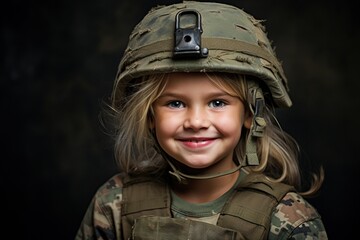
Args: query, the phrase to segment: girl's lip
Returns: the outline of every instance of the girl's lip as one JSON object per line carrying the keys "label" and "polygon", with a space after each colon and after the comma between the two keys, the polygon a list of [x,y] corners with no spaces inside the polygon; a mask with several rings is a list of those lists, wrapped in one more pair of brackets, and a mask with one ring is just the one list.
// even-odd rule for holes
{"label": "girl's lip", "polygon": [[184,145],[189,148],[200,148],[205,147],[209,145],[215,141],[215,138],[185,138],[183,139],[177,139]]}

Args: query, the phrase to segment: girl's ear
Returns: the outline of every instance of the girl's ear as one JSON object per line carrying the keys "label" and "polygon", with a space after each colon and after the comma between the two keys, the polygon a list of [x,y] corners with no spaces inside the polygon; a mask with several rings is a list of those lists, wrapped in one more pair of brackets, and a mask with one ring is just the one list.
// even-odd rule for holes
{"label": "girl's ear", "polygon": [[252,122],[253,118],[253,114],[250,112],[245,115],[244,126],[245,128],[250,129],[251,127]]}
{"label": "girl's ear", "polygon": [[150,130],[154,129],[155,127],[154,117],[150,116],[148,116],[148,126]]}
{"label": "girl's ear", "polygon": [[153,119],[149,118],[148,125],[150,130],[154,129],[155,125]]}
{"label": "girl's ear", "polygon": [[150,107],[147,114],[148,124],[149,129],[152,130],[155,128],[154,112],[153,107],[154,106],[150,106]]}

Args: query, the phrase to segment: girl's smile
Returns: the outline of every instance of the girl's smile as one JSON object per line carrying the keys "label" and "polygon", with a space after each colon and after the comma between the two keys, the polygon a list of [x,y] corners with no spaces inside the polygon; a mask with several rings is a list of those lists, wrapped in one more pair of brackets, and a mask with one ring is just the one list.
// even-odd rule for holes
{"label": "girl's smile", "polygon": [[245,118],[245,107],[239,98],[218,87],[209,79],[208,75],[201,73],[173,73],[168,76],[167,83],[164,90],[154,104],[154,118],[153,127],[155,128],[156,136],[160,145],[166,153],[179,162],[191,168],[202,169],[206,169],[211,172],[217,172],[232,169],[235,165],[233,158],[233,152],[240,139],[242,128],[244,124],[249,128],[251,121],[251,117]]}
{"label": "girl's smile", "polygon": [[215,138],[206,138],[200,137],[202,138],[190,138],[176,139],[179,141],[183,143],[185,147],[189,148],[190,149],[196,150],[201,149],[210,145],[217,139]]}

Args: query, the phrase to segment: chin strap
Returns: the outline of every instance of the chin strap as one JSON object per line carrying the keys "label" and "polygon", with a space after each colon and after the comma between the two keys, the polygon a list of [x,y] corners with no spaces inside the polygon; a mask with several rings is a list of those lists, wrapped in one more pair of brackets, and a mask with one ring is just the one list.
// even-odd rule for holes
{"label": "chin strap", "polygon": [[216,178],[231,174],[237,171],[243,167],[240,163],[237,167],[236,167],[226,171],[218,173],[205,175],[191,175],[185,174],[180,171],[177,169],[176,168],[171,161],[166,158],[167,161],[172,169],[172,171],[169,171],[169,175],[170,174],[176,178],[179,182],[186,182],[187,179],[203,180]]}

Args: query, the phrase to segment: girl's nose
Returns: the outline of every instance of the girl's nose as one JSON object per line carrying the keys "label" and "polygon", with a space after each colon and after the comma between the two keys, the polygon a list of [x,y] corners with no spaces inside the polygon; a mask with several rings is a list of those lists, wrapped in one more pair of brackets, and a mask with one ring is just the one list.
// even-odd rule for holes
{"label": "girl's nose", "polygon": [[195,131],[199,131],[197,130],[208,128],[210,125],[210,121],[205,109],[200,108],[196,107],[198,108],[193,108],[188,110],[184,123],[184,128],[187,129],[191,129]]}

